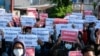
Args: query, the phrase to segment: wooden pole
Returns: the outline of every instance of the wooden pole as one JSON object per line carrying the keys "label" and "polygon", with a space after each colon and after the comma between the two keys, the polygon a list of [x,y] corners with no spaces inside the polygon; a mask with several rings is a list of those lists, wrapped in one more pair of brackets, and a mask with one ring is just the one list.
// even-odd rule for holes
{"label": "wooden pole", "polygon": [[10,0],[11,2],[11,12],[13,12],[14,8],[14,0]]}

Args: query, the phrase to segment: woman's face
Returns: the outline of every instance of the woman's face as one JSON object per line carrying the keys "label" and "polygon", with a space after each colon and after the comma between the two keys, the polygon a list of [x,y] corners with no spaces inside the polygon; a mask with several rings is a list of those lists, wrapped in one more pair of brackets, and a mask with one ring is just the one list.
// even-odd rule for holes
{"label": "woman's face", "polygon": [[23,47],[20,43],[16,43],[14,47],[14,49],[23,49]]}

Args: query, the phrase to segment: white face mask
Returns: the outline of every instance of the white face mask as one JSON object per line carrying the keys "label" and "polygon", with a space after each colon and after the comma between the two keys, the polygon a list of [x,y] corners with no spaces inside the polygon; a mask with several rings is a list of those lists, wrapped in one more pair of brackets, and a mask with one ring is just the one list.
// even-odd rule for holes
{"label": "white face mask", "polygon": [[14,49],[13,52],[15,56],[22,56],[23,53],[23,49]]}

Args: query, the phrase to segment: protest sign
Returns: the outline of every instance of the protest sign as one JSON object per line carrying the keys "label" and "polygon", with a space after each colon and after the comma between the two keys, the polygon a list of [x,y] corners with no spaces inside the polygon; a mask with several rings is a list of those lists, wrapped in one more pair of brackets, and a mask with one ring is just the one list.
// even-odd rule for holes
{"label": "protest sign", "polygon": [[74,29],[62,29],[61,32],[61,37],[62,41],[71,42],[76,42],[77,40],[78,35],[78,31]]}
{"label": "protest sign", "polygon": [[67,56],[83,56],[81,52],[82,51],[69,51],[69,55]]}
{"label": "protest sign", "polygon": [[1,8],[0,9],[0,15],[2,15],[6,12],[5,9]]}
{"label": "protest sign", "polygon": [[48,14],[46,13],[40,13],[39,16],[40,20],[44,20],[48,18]]}
{"label": "protest sign", "polygon": [[91,15],[86,15],[85,18],[85,22],[96,22],[97,20],[97,18],[95,16]]}
{"label": "protest sign", "polygon": [[84,13],[84,15],[92,15],[92,10],[85,10]]}
{"label": "protest sign", "polygon": [[54,24],[67,24],[68,22],[68,20],[66,19],[59,18],[55,18],[54,20]]}
{"label": "protest sign", "polygon": [[25,34],[19,34],[18,37],[20,39],[23,41],[24,41],[24,42],[27,47],[35,46],[39,45],[37,43],[38,37],[37,36],[32,34],[28,34],[24,35]]}
{"label": "protest sign", "polygon": [[72,15],[76,15],[78,17],[75,19],[82,19],[83,15],[82,13],[72,13]]}
{"label": "protest sign", "polygon": [[45,26],[52,25],[53,27],[54,19],[52,18],[47,18],[45,24],[47,25]]}
{"label": "protest sign", "polygon": [[2,18],[0,20],[0,27],[6,27],[8,23],[8,20],[6,20]]}
{"label": "protest sign", "polygon": [[45,27],[45,29],[46,27],[52,36],[54,34],[54,30],[53,26],[50,25]]}
{"label": "protest sign", "polygon": [[38,13],[36,9],[37,8],[29,8],[27,9],[27,13],[29,16],[33,16],[35,19],[38,18]]}
{"label": "protest sign", "polygon": [[86,21],[85,20],[75,19],[71,20],[70,18],[68,21],[68,23],[70,23],[81,24],[82,24]]}
{"label": "protest sign", "polygon": [[49,34],[50,34],[48,29],[46,28],[33,28],[32,31],[32,33],[38,36],[38,38],[39,38],[43,41],[48,42],[49,38]]}
{"label": "protest sign", "polygon": [[7,21],[12,21],[13,15],[12,13],[5,13],[4,15],[4,19],[9,20]]}
{"label": "protest sign", "polygon": [[83,29],[83,25],[85,21],[86,20],[69,20],[68,24],[69,23],[70,23],[74,25],[75,27],[75,29],[80,29],[78,30]]}
{"label": "protest sign", "polygon": [[56,37],[57,39],[60,33],[60,30],[63,29],[72,29],[72,24],[57,24],[55,25],[56,31]]}
{"label": "protest sign", "polygon": [[4,33],[5,41],[13,41],[15,37],[16,38],[18,34],[18,32],[14,31],[8,31],[10,30],[6,31],[8,30],[5,31],[4,29]]}
{"label": "protest sign", "polygon": [[30,16],[21,16],[21,22],[22,26],[29,26],[33,27],[35,25],[36,21],[37,20]]}
{"label": "protest sign", "polygon": [[3,30],[8,31],[15,31],[19,33],[21,33],[21,27],[7,27],[3,28]]}
{"label": "protest sign", "polygon": [[76,15],[71,15],[70,14],[69,19],[77,19],[79,17]]}
{"label": "protest sign", "polygon": [[35,48],[31,47],[27,47],[26,50],[26,56],[35,56]]}

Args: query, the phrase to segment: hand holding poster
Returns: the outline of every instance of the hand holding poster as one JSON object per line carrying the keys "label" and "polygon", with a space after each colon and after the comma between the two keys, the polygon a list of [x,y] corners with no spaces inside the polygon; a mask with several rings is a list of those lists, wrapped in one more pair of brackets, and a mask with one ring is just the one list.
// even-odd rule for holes
{"label": "hand holding poster", "polygon": [[35,48],[29,47],[27,47],[26,50],[26,56],[35,56]]}
{"label": "hand holding poster", "polygon": [[29,26],[33,27],[36,22],[36,18],[35,20],[34,17],[30,16],[21,16],[21,22],[22,26]]}
{"label": "hand holding poster", "polygon": [[74,29],[66,29],[64,30],[65,29],[61,30],[61,38],[63,41],[70,42],[76,42],[77,40],[78,35],[78,31]]}
{"label": "hand holding poster", "polygon": [[38,45],[37,42],[38,39],[36,35],[31,35],[33,34],[28,35],[30,34],[25,35],[23,34],[19,34],[18,37],[19,39],[23,40],[25,44],[27,47],[36,46]]}
{"label": "hand holding poster", "polygon": [[81,52],[82,51],[70,51],[68,56],[83,56]]}

